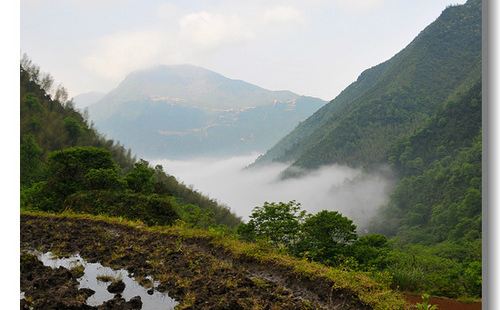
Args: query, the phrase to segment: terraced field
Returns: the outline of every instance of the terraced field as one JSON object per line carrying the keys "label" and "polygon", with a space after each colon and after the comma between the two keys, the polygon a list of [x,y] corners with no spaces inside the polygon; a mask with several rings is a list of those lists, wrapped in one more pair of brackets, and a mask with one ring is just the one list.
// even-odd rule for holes
{"label": "terraced field", "polygon": [[[124,221],[120,219],[81,215],[57,215],[23,212],[21,216],[21,251],[25,253],[36,250],[43,253],[50,251],[60,257],[68,257],[77,253],[88,262],[98,262],[107,267],[127,270],[136,279],[152,278],[160,283],[153,290],[167,293],[178,302],[176,309],[400,309],[405,306],[401,296],[361,273],[346,272],[329,268],[282,255],[261,245],[241,242],[231,237],[214,232],[177,227],[147,227],[138,222]],[[85,301],[93,292],[78,290],[75,271],[45,270],[45,279],[51,279],[49,285],[30,286],[25,280],[30,277],[33,281],[33,274],[26,271],[34,268],[23,268],[23,262],[42,270],[26,253],[21,260],[21,289],[25,296],[22,304],[26,307],[51,308],[92,309]],[[127,308],[125,300],[118,295],[114,298],[118,306],[111,301],[97,307],[101,309],[120,309]],[[60,277],[65,277],[66,281],[60,281]]]}

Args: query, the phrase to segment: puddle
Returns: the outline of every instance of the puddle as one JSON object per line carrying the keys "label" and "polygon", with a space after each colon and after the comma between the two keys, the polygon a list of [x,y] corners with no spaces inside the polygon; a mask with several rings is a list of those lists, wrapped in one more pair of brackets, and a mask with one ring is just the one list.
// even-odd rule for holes
{"label": "puddle", "polygon": [[[99,263],[88,263],[77,254],[67,258],[54,258],[51,252],[43,253],[36,252],[34,253],[44,265],[55,269],[61,267],[68,269],[81,265],[84,267],[84,275],[78,279],[79,284],[79,288],[89,288],[96,292],[87,299],[86,303],[90,306],[98,306],[113,298],[114,294],[108,292],[107,288],[110,283],[97,280],[97,276],[110,276],[115,279],[121,279],[125,284],[125,288],[121,295],[127,301],[136,296],[140,296],[142,303],[142,309],[146,310],[167,309],[173,309],[178,303],[167,294],[154,290],[154,294],[150,295],[146,292],[150,289],[142,286],[129,274],[127,270],[122,269],[118,270],[103,266]],[[159,281],[152,281],[155,288],[159,285]],[[153,280],[150,276],[148,279]]]}

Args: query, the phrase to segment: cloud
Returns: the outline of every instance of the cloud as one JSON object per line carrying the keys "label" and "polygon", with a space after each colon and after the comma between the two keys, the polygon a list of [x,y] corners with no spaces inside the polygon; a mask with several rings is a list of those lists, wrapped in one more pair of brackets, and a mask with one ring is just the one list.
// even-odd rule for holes
{"label": "cloud", "polygon": [[385,1],[386,0],[335,0],[335,3],[342,8],[357,11],[364,11],[376,8],[381,6]]}
{"label": "cloud", "polygon": [[191,43],[202,48],[215,48],[229,42],[237,42],[252,39],[255,35],[249,24],[245,24],[240,16],[234,15],[213,14],[202,10],[201,12],[191,13],[184,16],[179,20],[180,30],[180,35],[181,39],[186,40]]}
{"label": "cloud", "polygon": [[107,35],[96,40],[91,44],[95,47],[83,58],[82,63],[86,69],[107,79],[117,81],[125,76],[129,72],[155,64],[196,63],[211,56],[226,47],[252,41],[259,37],[277,35],[269,30],[270,24],[274,27],[280,25],[281,31],[289,25],[296,25],[305,21],[300,11],[290,6],[277,6],[269,8],[260,8],[243,13],[198,11],[183,14],[177,6],[162,4],[159,8],[156,24],[142,30],[116,33]]}
{"label": "cloud", "polygon": [[287,6],[277,6],[264,11],[263,17],[265,22],[274,23],[276,22],[281,23],[300,23],[304,22],[304,18],[301,12],[297,9],[293,7]]}
{"label": "cloud", "polygon": [[112,79],[121,78],[127,73],[135,69],[149,65],[157,59],[163,53],[167,51],[163,43],[162,37],[160,33],[152,31],[119,33],[99,39],[93,52],[83,60],[84,66],[104,77]]}
{"label": "cloud", "polygon": [[156,160],[155,163],[162,164],[167,172],[174,175],[187,184],[229,206],[233,211],[247,219],[254,207],[261,205],[266,201],[272,202],[296,200],[301,203],[303,208],[313,213],[325,209],[338,211],[354,220],[360,230],[366,226],[370,218],[374,216],[380,207],[387,202],[389,193],[393,185],[391,175],[388,170],[383,169],[375,173],[366,173],[360,170],[338,165],[327,166],[312,172],[300,178],[278,181],[278,175],[288,166],[284,164],[274,164],[255,169],[246,170],[242,169],[257,157],[252,155],[219,159],[209,158],[185,161],[163,160]]}

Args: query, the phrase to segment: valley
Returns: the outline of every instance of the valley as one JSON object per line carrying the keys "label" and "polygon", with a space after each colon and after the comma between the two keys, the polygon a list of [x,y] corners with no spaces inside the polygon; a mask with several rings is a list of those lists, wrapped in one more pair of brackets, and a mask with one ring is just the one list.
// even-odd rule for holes
{"label": "valley", "polygon": [[[437,309],[478,309],[484,297],[483,209],[484,159],[483,97],[482,18],[482,0],[468,0],[462,4],[450,4],[394,56],[365,69],[330,102],[285,90],[272,90],[195,65],[180,62],[140,61],[122,63],[118,80],[111,90],[85,92],[71,99],[66,89],[24,54],[20,62],[20,245],[20,309]],[[209,23],[225,24],[205,11],[177,20],[180,28],[201,17],[202,30]],[[266,20],[296,18],[295,10],[280,9],[264,15]],[[221,31],[240,30],[234,17],[232,27],[215,27]],[[281,74],[283,79],[296,68],[290,63]],[[198,38],[213,38],[217,35],[202,31]],[[128,54],[148,58],[137,49]],[[286,49],[276,59],[297,51]],[[300,76],[305,83],[318,77]]]}

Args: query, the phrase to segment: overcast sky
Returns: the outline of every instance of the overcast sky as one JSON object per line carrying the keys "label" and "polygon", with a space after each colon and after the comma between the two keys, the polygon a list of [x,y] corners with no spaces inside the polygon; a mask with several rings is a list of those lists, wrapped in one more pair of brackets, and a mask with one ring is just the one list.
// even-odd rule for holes
{"label": "overcast sky", "polygon": [[328,100],[332,99],[364,70],[391,57],[405,46],[426,26],[438,17],[442,10],[449,4],[462,4],[465,0],[421,0],[417,1],[395,0],[264,0],[243,1],[225,0],[202,1],[120,0],[21,0],[21,50],[68,88],[71,96],[90,91],[110,91],[131,71],[157,64],[171,64],[188,63],[205,67],[231,78],[244,80],[272,90],[286,89],[302,94],[315,96]]}

